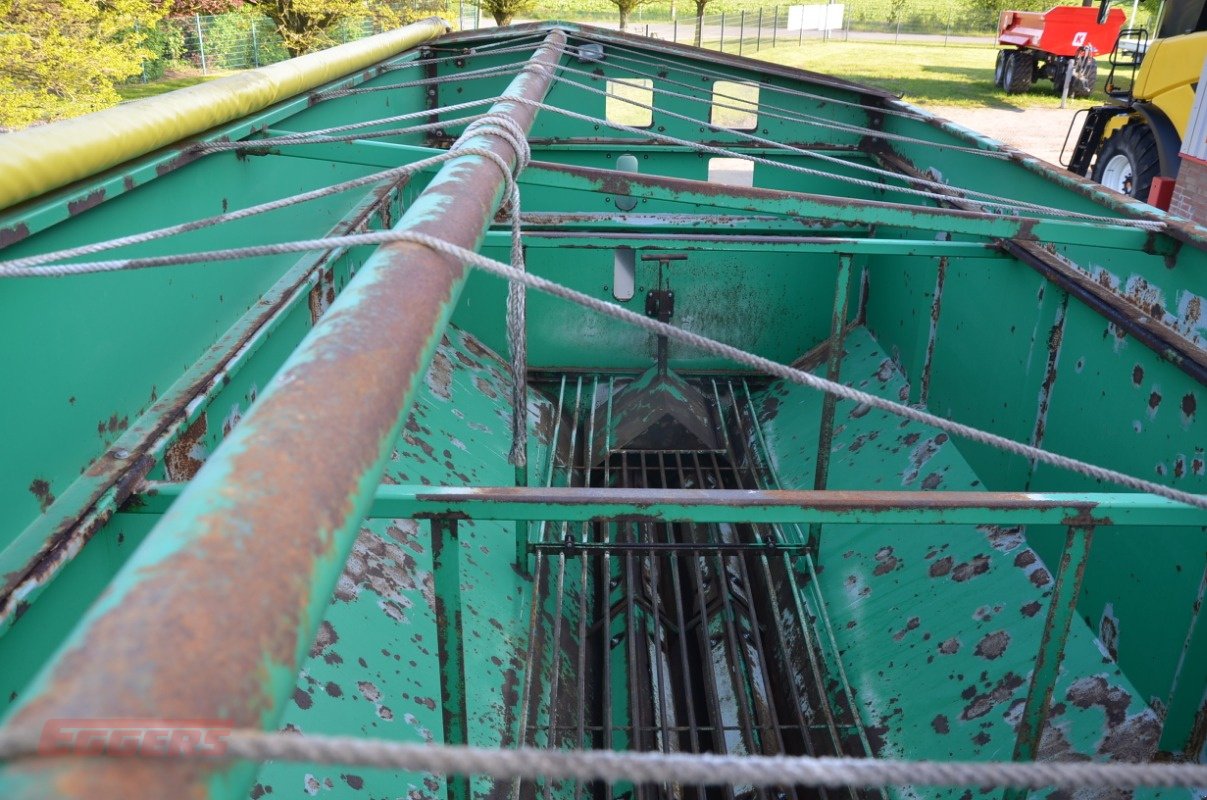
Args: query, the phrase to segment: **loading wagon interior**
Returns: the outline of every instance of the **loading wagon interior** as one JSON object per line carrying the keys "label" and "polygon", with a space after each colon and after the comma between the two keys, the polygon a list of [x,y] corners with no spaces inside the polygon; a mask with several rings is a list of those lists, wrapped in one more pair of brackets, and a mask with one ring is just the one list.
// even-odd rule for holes
{"label": "loading wagon interior", "polygon": [[[1207,630],[1197,622],[1207,579],[1203,511],[973,442],[889,411],[825,394],[531,289],[526,293],[526,466],[514,466],[507,282],[485,272],[451,268],[447,287],[407,263],[404,241],[57,278],[8,280],[0,297],[0,338],[10,373],[30,380],[4,393],[3,570],[0,694],[9,725],[63,716],[182,714],[288,731],[502,747],[958,760],[1198,761],[1207,734]],[[445,36],[205,133],[0,212],[2,262],[202,218],[392,169],[454,148],[473,114],[527,80],[538,105],[511,104],[532,154],[517,176],[524,266],[529,273],[791,367],[1002,436],[1193,493],[1205,492],[1201,297],[1207,292],[1203,234],[872,89],[833,78],[576,25],[543,24]],[[222,767],[67,759],[13,764],[0,773],[14,796],[97,791],[103,796],[192,785],[215,796],[681,798],[975,797],[1001,787],[822,788],[500,780],[279,762]],[[133,258],[408,227],[465,227],[472,250],[508,263],[514,239],[499,164],[473,154],[335,195],[111,251]],[[273,399],[318,358],[304,343],[375,327],[382,340],[326,352],[325,390],[272,421]],[[387,288],[356,279],[394,267],[410,282],[385,313],[355,315]],[[350,449],[372,423],[391,433],[369,465]],[[248,143],[361,123],[351,136]],[[265,517],[224,518],[225,509],[256,493]],[[279,434],[315,460],[262,450]],[[514,164],[506,133],[478,131],[486,139]],[[282,490],[238,482],[270,472]],[[1193,797],[1192,789],[1152,789],[1136,795]]]}

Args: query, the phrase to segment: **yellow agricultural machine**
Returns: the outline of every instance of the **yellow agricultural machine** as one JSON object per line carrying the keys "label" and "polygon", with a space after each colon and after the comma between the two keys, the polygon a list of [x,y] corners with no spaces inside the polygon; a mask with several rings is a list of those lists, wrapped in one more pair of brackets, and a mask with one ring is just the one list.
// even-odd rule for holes
{"label": "yellow agricultural machine", "polygon": [[[1181,144],[1185,135],[1196,87],[1207,53],[1207,8],[1203,0],[1174,0],[1165,4],[1156,28],[1158,37],[1150,43],[1145,29],[1128,29],[1121,32],[1120,42],[1132,42],[1129,51],[1117,46],[1111,57],[1111,70],[1106,84],[1107,103],[1088,110],[1067,167],[1078,175],[1086,175],[1114,190],[1146,201],[1154,177],[1177,177]],[[1131,70],[1130,86],[1119,86],[1116,72]],[[1124,52],[1132,54],[1129,61],[1122,60]]]}

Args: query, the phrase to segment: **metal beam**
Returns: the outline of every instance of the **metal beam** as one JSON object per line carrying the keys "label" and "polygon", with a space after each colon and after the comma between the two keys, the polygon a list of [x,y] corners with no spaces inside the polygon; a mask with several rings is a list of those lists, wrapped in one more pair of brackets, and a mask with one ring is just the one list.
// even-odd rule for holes
{"label": "metal beam", "polygon": [[[844,253],[839,256],[832,313],[831,332],[828,342],[827,369],[826,378],[832,382],[839,382],[843,350],[843,344],[847,323],[852,256]],[[818,446],[815,462],[814,489],[821,492],[827,488],[837,398],[832,394],[827,393],[823,397],[819,426]],[[814,523],[809,530],[809,545],[816,558],[820,561],[822,526]]]}
{"label": "metal beam", "polygon": [[[766,253],[876,255],[1006,259],[1012,258],[991,242],[955,242],[924,240],[858,239],[823,237],[752,235],[740,233],[714,234],[706,233],[650,235],[635,229],[630,232],[593,232],[578,229],[570,231],[533,231],[523,233],[525,247],[541,249],[597,249],[612,250],[623,244],[635,249],[718,252],[749,252]],[[486,238],[486,246],[510,247],[510,232],[490,231]]]}
{"label": "metal beam", "polygon": [[[244,419],[217,450],[37,678],[7,722],[36,729],[54,719],[147,717],[223,721],[234,727],[273,727],[305,658],[421,380],[467,277],[466,265],[420,246],[401,243],[378,249],[300,345]],[[245,792],[254,765],[216,761],[163,763],[68,758],[12,765],[3,774],[5,796],[106,798],[200,796]],[[468,154],[448,162],[396,226],[475,250],[503,199],[506,180],[493,160]],[[566,37],[558,30],[551,32],[491,111],[511,118],[525,134],[531,127],[536,109],[506,100],[507,95],[543,100]],[[480,134],[462,140],[466,147],[490,149],[512,166],[517,158],[510,145],[498,136]]]}
{"label": "metal beam", "polygon": [[[370,518],[425,518],[441,516],[475,520],[584,522],[616,519],[663,522],[787,524],[791,523],[961,525],[1026,525],[1207,526],[1207,511],[1152,495],[1131,493],[1065,493],[749,490],[639,489],[544,487],[436,487],[417,485],[380,485],[366,516]],[[184,484],[148,482],[125,511],[129,513],[165,513],[184,489]]]}
{"label": "metal beam", "polygon": [[[834,236],[840,232],[843,236],[866,235],[872,231],[870,225],[850,223],[839,226],[823,222],[813,224],[806,220],[797,220],[775,215],[755,215],[747,213],[725,214],[614,212],[525,212],[520,215],[524,231],[548,230],[556,232],[578,230],[595,232],[600,231],[621,231],[637,229],[647,232],[662,229],[667,233],[682,234],[708,230],[723,231],[731,230],[750,235],[782,232],[799,235]],[[501,220],[500,225],[510,220]]]}
{"label": "metal beam", "polygon": [[521,186],[546,186],[561,189],[763,213],[780,214],[802,220],[868,224],[869,220],[889,228],[910,228],[953,234],[968,234],[996,238],[1062,244],[1074,244],[1166,254],[1174,244],[1143,229],[1085,221],[1038,219],[1031,217],[1005,215],[778,190],[710,184],[706,182],[533,161],[521,177]]}
{"label": "metal beam", "polygon": [[[1044,627],[1025,703],[1019,723],[1013,757],[1015,761],[1035,761],[1038,757],[1042,732],[1047,720],[1056,681],[1059,674],[1067,639],[1073,620],[1076,616],[1094,531],[1092,526],[1071,526],[1068,530],[1050,598]],[[1028,793],[1018,789],[1011,789],[1004,794],[1005,800],[1021,800]]]}

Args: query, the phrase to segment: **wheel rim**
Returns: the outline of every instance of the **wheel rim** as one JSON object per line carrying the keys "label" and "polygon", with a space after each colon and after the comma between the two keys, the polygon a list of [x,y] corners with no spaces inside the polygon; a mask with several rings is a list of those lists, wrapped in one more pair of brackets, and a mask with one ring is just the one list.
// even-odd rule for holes
{"label": "wheel rim", "polygon": [[1122,193],[1131,195],[1134,184],[1134,171],[1130,160],[1126,155],[1118,154],[1111,157],[1107,162],[1103,170],[1101,183],[1109,188]]}

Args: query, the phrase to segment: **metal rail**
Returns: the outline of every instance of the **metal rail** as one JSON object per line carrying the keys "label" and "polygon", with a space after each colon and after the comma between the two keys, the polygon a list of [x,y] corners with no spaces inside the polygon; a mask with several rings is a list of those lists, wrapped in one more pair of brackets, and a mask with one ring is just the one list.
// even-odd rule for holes
{"label": "metal rail", "polygon": [[[612,520],[824,524],[1001,525],[1207,526],[1207,512],[1170,500],[1139,493],[1067,493],[756,490],[569,487],[437,487],[418,485],[383,485],[376,488],[365,518],[427,518],[443,516],[473,520],[586,522]],[[147,482],[124,511],[130,513],[163,514],[184,491],[185,484]]]}
{"label": "metal rail", "polygon": [[[417,245],[401,244],[377,250],[289,359],[255,407],[209,461],[74,632],[9,720],[14,724],[37,726],[53,718],[151,716],[187,719],[225,719],[244,727],[271,725],[287,695],[380,480],[383,467],[467,275],[464,263]],[[93,763],[85,758],[11,767],[28,796],[61,795],[65,786],[94,798],[200,795],[249,783],[253,765],[224,763],[162,764]],[[396,229],[431,234],[467,248],[476,248],[504,198],[505,177],[494,162],[468,154],[449,161],[401,219]],[[525,134],[531,127],[536,109],[505,97],[542,100],[566,37],[554,29],[490,112],[511,119]],[[489,149],[513,167],[518,156],[502,138],[479,133],[459,141],[460,147]]]}

